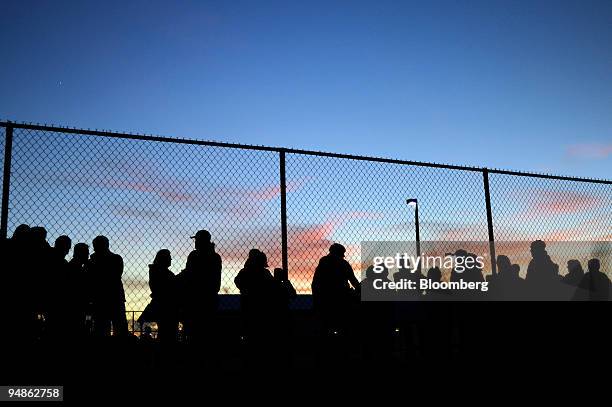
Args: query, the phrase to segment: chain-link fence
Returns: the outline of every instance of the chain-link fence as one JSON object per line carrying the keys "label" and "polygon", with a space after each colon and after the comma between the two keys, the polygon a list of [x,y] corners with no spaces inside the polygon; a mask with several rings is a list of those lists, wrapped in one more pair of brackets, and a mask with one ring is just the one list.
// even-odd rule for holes
{"label": "chain-link fence", "polygon": [[[347,246],[347,259],[360,271],[360,243],[364,241],[415,241],[414,211],[406,203],[407,199],[418,199],[421,241],[498,241],[497,254],[529,253],[530,240],[610,242],[612,219],[612,181],[583,179],[325,153],[279,148],[251,146],[2,122],[4,137],[0,138],[4,171],[2,203],[2,234],[10,234],[19,223],[46,226],[50,243],[64,233],[75,242],[88,242],[101,233],[110,239],[112,251],[122,255],[125,263],[124,280],[128,310],[141,311],[149,301],[148,268],[158,250],[166,247],[172,252],[174,273],[182,269],[194,242],[189,238],[197,229],[209,229],[223,262],[222,294],[237,294],[233,279],[242,267],[250,249],[255,247],[267,253],[270,267],[286,267],[298,293],[309,294],[314,269],[333,241]],[[588,250],[608,260],[608,245]],[[609,272],[609,262],[603,263],[602,271]],[[485,272],[493,272],[489,264]]]}

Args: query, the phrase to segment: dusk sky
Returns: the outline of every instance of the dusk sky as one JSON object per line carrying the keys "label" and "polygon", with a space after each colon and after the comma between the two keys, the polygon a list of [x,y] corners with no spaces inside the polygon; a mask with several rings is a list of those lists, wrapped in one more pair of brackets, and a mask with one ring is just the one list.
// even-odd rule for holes
{"label": "dusk sky", "polygon": [[[287,147],[603,178],[612,177],[612,2],[355,2],[121,2],[1,1],[0,38],[4,63],[0,64],[0,119]],[[162,246],[173,250],[173,271],[180,271],[193,244],[189,236],[202,227],[209,228],[224,260],[223,292],[236,293],[233,280],[252,246],[268,252],[271,267],[280,266],[280,191],[278,185],[278,157],[275,153],[49,134],[16,129],[13,152],[9,230],[21,223],[47,226],[51,242],[62,233],[84,242],[103,232],[126,261],[125,281],[130,309],[141,309],[148,300],[147,265]],[[350,261],[358,268],[361,241],[414,240],[413,214],[404,202],[407,197],[419,198],[422,240],[481,241],[488,240],[481,173],[288,154],[287,159],[287,204],[290,274],[301,294],[309,291],[311,274],[332,241],[346,244]],[[530,240],[610,241],[612,194],[609,185],[491,175],[491,196],[497,240],[520,241],[525,252]]]}
{"label": "dusk sky", "polygon": [[0,118],[255,144],[273,145],[351,153],[609,178],[612,170],[612,3],[608,1],[357,2],[294,2],[236,1],[216,2],[6,1],[0,2],[0,40],[4,62],[0,66]]}

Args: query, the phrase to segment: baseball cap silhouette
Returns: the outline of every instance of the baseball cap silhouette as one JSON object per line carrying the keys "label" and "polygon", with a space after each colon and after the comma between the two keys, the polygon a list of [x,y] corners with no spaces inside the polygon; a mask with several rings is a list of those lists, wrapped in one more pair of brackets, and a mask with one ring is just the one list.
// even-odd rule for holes
{"label": "baseball cap silhouette", "polygon": [[206,241],[210,241],[211,239],[211,235],[209,231],[205,230],[198,230],[195,235],[190,237],[191,239],[195,239],[199,240],[202,239]]}

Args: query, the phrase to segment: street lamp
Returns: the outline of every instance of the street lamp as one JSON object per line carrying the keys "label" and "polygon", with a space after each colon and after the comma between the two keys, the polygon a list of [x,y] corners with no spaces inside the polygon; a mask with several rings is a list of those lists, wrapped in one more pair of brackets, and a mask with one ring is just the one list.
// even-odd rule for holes
{"label": "street lamp", "polygon": [[416,253],[418,260],[418,267],[419,275],[421,272],[421,266],[422,262],[420,258],[421,254],[420,247],[420,238],[419,223],[418,206],[418,202],[416,198],[409,198],[406,202],[409,206],[414,208],[415,212],[415,218],[416,240]]}

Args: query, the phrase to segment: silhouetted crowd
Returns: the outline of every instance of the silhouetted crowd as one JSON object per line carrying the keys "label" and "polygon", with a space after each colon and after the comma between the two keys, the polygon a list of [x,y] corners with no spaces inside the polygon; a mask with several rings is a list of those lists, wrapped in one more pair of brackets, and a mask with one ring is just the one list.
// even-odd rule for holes
{"label": "silhouetted crowd", "polygon": [[[43,339],[51,341],[77,341],[86,337],[129,336],[122,279],[124,266],[122,257],[112,252],[108,237],[98,236],[92,240],[92,253],[87,243],[75,243],[71,260],[66,259],[73,245],[69,236],[59,236],[51,247],[47,241],[47,233],[44,227],[19,225],[10,239],[1,242],[1,257],[7,266],[2,273],[2,307],[7,321],[25,342]],[[383,291],[379,301],[360,301],[361,296],[373,289],[375,280],[390,281],[388,269],[376,274],[372,266],[366,270],[364,279],[360,283],[345,256],[345,248],[335,242],[317,264],[312,283],[313,310],[316,316],[322,360],[330,360],[341,356],[346,349],[346,338],[360,336],[368,343],[364,348],[366,357],[379,358],[395,331],[409,332],[424,314],[437,320],[437,329],[444,327],[448,309],[431,306],[425,311],[419,300],[462,299],[453,293],[434,290],[416,290],[402,293]],[[194,236],[194,249],[188,256],[185,268],[176,275],[171,271],[172,257],[168,249],[159,250],[149,268],[150,302],[139,319],[139,323],[156,322],[158,343],[173,343],[177,340],[181,323],[184,342],[208,344],[216,327],[223,262],[208,231],[200,230]],[[545,242],[537,240],[531,244],[532,257],[524,279],[519,275],[520,267],[504,255],[497,256],[496,262],[498,273],[486,278],[477,263],[461,272],[452,269],[450,281],[488,282],[491,288],[480,297],[506,300],[609,300],[611,287],[610,279],[600,270],[599,259],[590,259],[586,273],[577,259],[567,262],[568,273],[562,276],[546,250]],[[284,359],[292,330],[290,303],[297,294],[284,269],[277,268],[270,272],[266,253],[253,248],[234,281],[240,292],[242,335],[249,361],[260,364],[273,359]],[[395,281],[404,280],[442,282],[442,271],[431,267],[424,276],[420,270],[401,269],[392,276]],[[476,257],[464,250],[458,250],[453,256]],[[150,329],[142,334],[142,340],[151,339]]]}
{"label": "silhouetted crowd", "polygon": [[[376,288],[376,280],[391,282],[388,269],[384,268],[382,272],[375,273],[373,266],[367,267],[361,289],[362,297],[371,300],[496,300],[564,301],[573,300],[592,300],[597,301],[610,299],[612,285],[607,275],[600,270],[601,266],[598,258],[589,259],[585,273],[579,260],[574,259],[567,261],[567,273],[561,276],[559,265],[553,262],[547,251],[545,242],[537,240],[531,243],[530,249],[532,257],[527,268],[525,278],[520,276],[520,265],[513,263],[507,255],[499,255],[496,259],[497,274],[485,276],[483,270],[484,264],[476,261],[477,255],[461,249],[447,255],[462,259],[460,268],[455,266],[451,271],[449,281],[471,283],[475,286],[486,282],[486,290],[448,290],[434,289],[394,290],[381,290]],[[404,267],[392,275],[395,282],[406,281],[414,282],[414,287],[427,286],[435,286],[443,281],[443,274],[439,267],[430,268],[424,276],[419,268]],[[419,284],[424,280],[435,284]]]}

